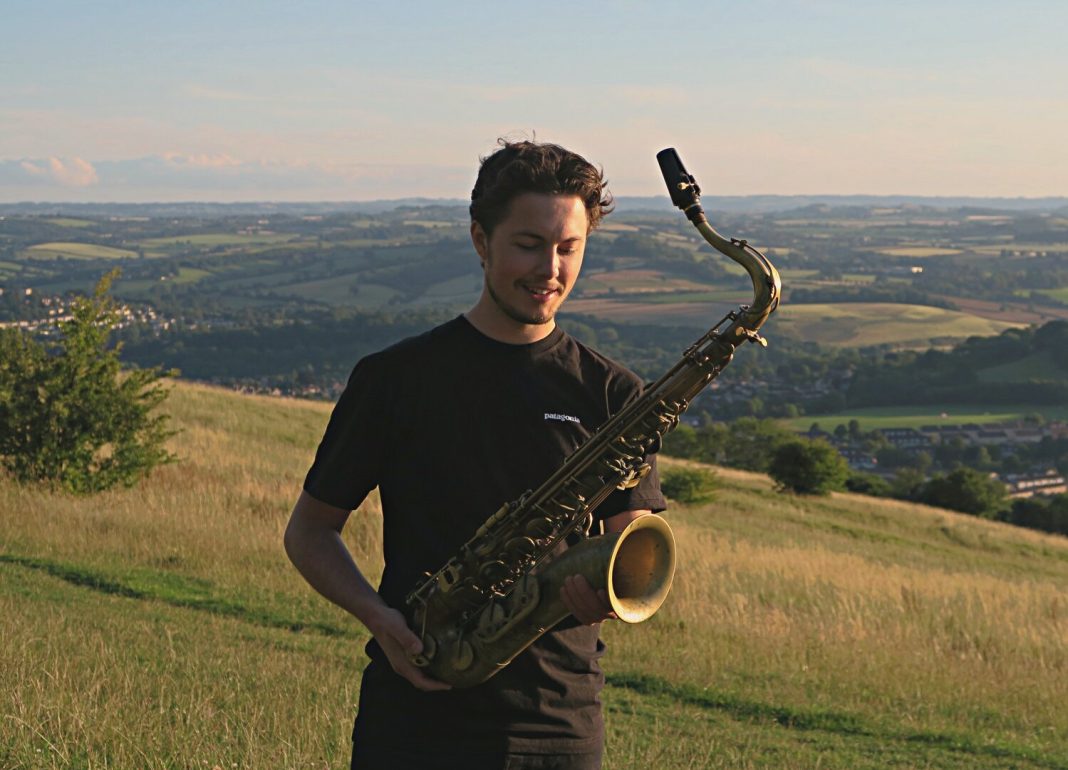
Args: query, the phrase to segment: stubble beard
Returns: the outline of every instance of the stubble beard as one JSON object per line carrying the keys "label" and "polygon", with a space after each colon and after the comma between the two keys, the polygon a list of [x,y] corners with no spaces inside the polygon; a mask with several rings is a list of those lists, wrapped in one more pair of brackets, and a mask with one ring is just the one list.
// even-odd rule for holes
{"label": "stubble beard", "polygon": [[512,320],[520,324],[540,326],[552,321],[559,306],[547,309],[543,312],[538,314],[525,314],[502,299],[494,290],[490,282],[486,279],[485,284],[487,292],[499,310]]}

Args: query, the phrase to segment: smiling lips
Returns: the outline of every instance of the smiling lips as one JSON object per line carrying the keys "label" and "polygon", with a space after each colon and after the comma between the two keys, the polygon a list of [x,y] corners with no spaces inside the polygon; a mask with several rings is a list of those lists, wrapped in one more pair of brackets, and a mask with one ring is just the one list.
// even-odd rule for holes
{"label": "smiling lips", "polygon": [[536,300],[542,301],[547,300],[560,292],[560,288],[553,288],[528,286],[524,285],[523,288]]}

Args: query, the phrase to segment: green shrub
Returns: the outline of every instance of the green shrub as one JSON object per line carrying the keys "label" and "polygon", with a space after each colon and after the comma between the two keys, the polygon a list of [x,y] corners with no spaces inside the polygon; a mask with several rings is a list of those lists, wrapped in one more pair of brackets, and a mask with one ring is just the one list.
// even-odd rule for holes
{"label": "green shrub", "polygon": [[961,467],[945,475],[938,474],[929,480],[918,490],[918,501],[931,505],[989,518],[995,518],[1008,506],[1007,489],[1003,483],[989,474],[967,467]]}
{"label": "green shrub", "polygon": [[156,465],[174,459],[163,446],[169,435],[166,416],[152,413],[168,394],[159,381],[170,374],[157,369],[121,370],[118,347],[107,348],[108,338],[122,316],[107,292],[118,271],[113,271],[99,281],[92,296],[74,300],[71,319],[61,324],[57,341],[42,343],[21,329],[0,329],[0,465],[21,482],[45,482],[78,493],[90,493],[121,484],[130,486]]}
{"label": "green shrub", "polygon": [[781,489],[803,494],[827,494],[831,491],[842,489],[849,475],[849,465],[834,447],[822,440],[795,439],[776,447],[769,464],[768,473],[779,485]]}
{"label": "green shrub", "polygon": [[692,468],[672,468],[663,472],[661,480],[661,490],[668,497],[677,502],[688,504],[698,504],[707,502],[714,497],[718,484],[715,472],[706,469]]}

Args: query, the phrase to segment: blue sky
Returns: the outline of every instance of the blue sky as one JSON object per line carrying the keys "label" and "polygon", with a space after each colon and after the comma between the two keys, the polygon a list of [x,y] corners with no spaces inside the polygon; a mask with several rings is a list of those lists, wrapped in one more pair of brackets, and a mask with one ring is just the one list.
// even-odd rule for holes
{"label": "blue sky", "polygon": [[6,2],[0,48],[0,200],[359,200],[416,196],[463,198],[469,193],[479,155],[491,151],[498,136],[531,136],[568,145],[604,166],[616,195],[661,194],[661,185],[654,152],[674,144],[708,193],[731,195],[811,193],[1033,196],[1068,195],[1068,2],[961,1],[656,2],[321,2],[289,3]]}

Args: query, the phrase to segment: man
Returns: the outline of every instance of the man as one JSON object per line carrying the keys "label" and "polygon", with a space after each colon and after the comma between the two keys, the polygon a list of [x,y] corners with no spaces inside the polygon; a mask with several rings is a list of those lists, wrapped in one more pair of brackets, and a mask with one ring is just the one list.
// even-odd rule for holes
{"label": "man", "polygon": [[[474,307],[457,319],[359,361],[336,407],[285,533],[286,552],[313,588],[354,615],[372,634],[355,727],[352,766],[361,770],[416,768],[598,768],[603,746],[599,622],[611,616],[603,592],[595,593],[581,575],[567,579],[561,598],[574,615],[544,635],[489,681],[471,688],[453,689],[428,677],[409,659],[423,647],[400,613],[405,597],[425,573],[438,570],[499,506],[543,482],[601,423],[640,393],[637,377],[566,335],[553,318],[578,279],[588,235],[612,206],[601,173],[581,157],[554,144],[502,143],[502,147],[483,161],[471,198],[471,238],[484,270],[483,292]],[[339,536],[349,514],[376,485],[382,499],[385,567],[378,592],[362,575]],[[605,531],[619,531],[640,514],[665,508],[654,469],[637,488],[614,493],[596,512]]]}

